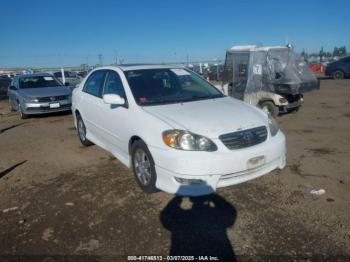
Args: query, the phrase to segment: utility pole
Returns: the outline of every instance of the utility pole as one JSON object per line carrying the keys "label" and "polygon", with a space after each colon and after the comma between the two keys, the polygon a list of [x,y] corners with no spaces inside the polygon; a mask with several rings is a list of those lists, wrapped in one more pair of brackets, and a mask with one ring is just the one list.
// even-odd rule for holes
{"label": "utility pole", "polygon": [[189,54],[187,52],[187,68],[189,65]]}
{"label": "utility pole", "polygon": [[115,49],[115,65],[118,65],[119,64],[118,57],[118,53]]}
{"label": "utility pole", "polygon": [[103,55],[102,54],[98,54],[99,66],[102,66],[103,64],[103,60],[102,62]]}

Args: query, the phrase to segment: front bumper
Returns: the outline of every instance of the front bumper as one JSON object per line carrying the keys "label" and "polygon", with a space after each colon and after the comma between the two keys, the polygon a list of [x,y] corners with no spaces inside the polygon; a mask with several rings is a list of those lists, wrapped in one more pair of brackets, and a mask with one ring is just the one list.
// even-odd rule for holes
{"label": "front bumper", "polygon": [[286,105],[280,106],[280,111],[284,112],[288,112],[288,110],[291,110],[301,107],[304,101],[304,99],[303,98],[299,98],[298,100],[291,103],[289,103]]}
{"label": "front bumper", "polygon": [[[261,176],[268,173],[277,168],[282,169],[286,165],[285,152],[285,137],[281,131],[274,137],[270,137],[264,142],[258,145],[247,148],[236,150],[228,150],[219,140],[214,142],[218,145],[218,151],[214,152],[189,152],[170,149],[166,152],[158,148],[149,147],[156,164],[157,179],[156,183],[156,187],[167,192],[182,195],[189,195],[191,196],[209,194],[213,192],[218,188],[238,184]],[[265,156],[265,163],[254,168],[248,168],[248,160],[260,156]],[[191,179],[201,180],[203,182],[187,185],[179,182],[174,178]]]}
{"label": "front bumper", "polygon": [[71,109],[71,101],[67,100],[62,100],[64,101],[60,101],[54,102],[54,103],[55,104],[59,103],[59,107],[53,108],[50,107],[50,104],[53,104],[53,103],[47,103],[48,102],[42,103],[24,103],[23,112],[24,113],[29,115],[32,114],[41,114],[59,112],[66,111],[70,111]]}

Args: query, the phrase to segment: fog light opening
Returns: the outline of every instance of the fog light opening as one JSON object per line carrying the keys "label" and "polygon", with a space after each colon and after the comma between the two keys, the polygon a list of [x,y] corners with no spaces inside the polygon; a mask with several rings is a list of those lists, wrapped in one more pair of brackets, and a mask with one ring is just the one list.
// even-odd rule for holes
{"label": "fog light opening", "polygon": [[288,102],[287,99],[283,98],[279,98],[279,102],[282,103],[287,103]]}
{"label": "fog light opening", "polygon": [[183,184],[184,185],[198,185],[203,183],[206,182],[200,179],[188,179],[177,177],[175,177],[175,180],[179,183]]}

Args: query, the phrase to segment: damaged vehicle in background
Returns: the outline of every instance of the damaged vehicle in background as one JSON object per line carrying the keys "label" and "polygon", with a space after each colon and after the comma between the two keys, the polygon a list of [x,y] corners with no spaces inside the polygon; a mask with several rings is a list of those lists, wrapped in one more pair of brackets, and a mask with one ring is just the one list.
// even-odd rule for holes
{"label": "damaged vehicle in background", "polygon": [[18,111],[22,119],[27,119],[30,115],[50,113],[64,111],[71,111],[71,92],[69,88],[65,86],[53,76],[47,73],[39,73],[37,74],[31,74],[14,77],[8,89],[9,105],[11,111]]}
{"label": "damaged vehicle in background", "polygon": [[235,46],[227,50],[226,55],[222,84],[221,88],[225,94],[259,107],[264,111],[275,117],[281,112],[286,112],[294,110],[298,110],[303,103],[303,94],[315,89],[319,89],[320,85],[318,80],[313,74],[306,63],[296,54],[295,54],[290,46],[261,47],[253,45]]}
{"label": "damaged vehicle in background", "polygon": [[171,193],[182,195],[202,195],[214,192],[217,188],[224,187],[244,182],[266,174],[275,169],[282,169],[285,165],[285,137],[272,117],[257,108],[226,96],[222,92],[193,72],[179,67],[160,65],[141,65],[98,68],[92,71],[72,93],[72,111],[80,142],[87,147],[93,143],[110,152],[126,166],[132,168],[137,182],[144,192],[155,192],[159,189]]}

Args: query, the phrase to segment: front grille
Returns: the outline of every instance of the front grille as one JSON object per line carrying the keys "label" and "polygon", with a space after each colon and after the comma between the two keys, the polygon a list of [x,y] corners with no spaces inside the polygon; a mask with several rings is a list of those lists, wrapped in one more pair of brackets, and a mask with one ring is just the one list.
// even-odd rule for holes
{"label": "front grille", "polygon": [[265,126],[263,126],[250,129],[235,132],[226,134],[219,136],[219,138],[227,148],[231,150],[244,148],[252,146],[259,144],[263,142],[267,139],[267,129]]}
{"label": "front grille", "polygon": [[51,108],[48,106],[33,107],[29,107],[25,110],[30,111],[36,111],[40,110],[57,111],[57,110],[59,111],[63,109],[67,109],[67,110],[71,108],[71,104],[67,104],[63,105],[59,105],[61,106],[58,108]]}
{"label": "front grille", "polygon": [[38,100],[38,102],[53,102],[62,100],[66,100],[68,99],[68,95],[64,95],[60,96],[55,96],[45,97],[41,97],[37,98]]}

